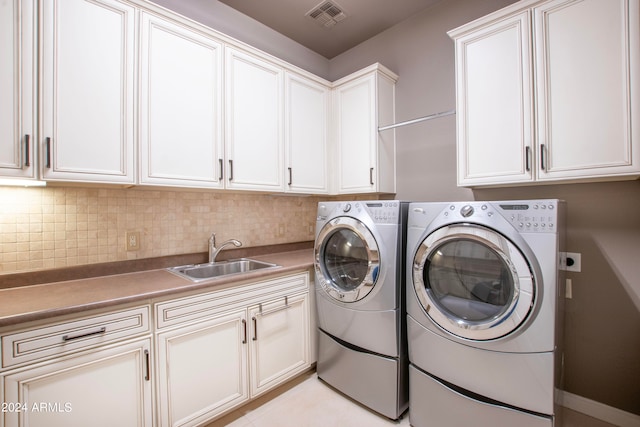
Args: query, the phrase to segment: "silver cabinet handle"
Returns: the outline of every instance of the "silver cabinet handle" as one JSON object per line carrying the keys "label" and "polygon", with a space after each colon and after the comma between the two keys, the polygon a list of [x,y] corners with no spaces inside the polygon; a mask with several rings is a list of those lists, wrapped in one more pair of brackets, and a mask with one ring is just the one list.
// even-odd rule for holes
{"label": "silver cabinet handle", "polygon": [[98,330],[94,331],[71,336],[72,335],[66,335],[62,336],[62,340],[65,342],[69,342],[70,341],[88,337],[102,334],[106,332],[106,327],[102,327]]}
{"label": "silver cabinet handle", "polygon": [[542,144],[540,146],[540,162],[541,168],[544,172],[545,171],[547,170],[546,152],[545,146],[546,145]]}
{"label": "silver cabinet handle", "polygon": [[370,169],[370,184],[373,185],[374,185],[373,176],[374,169],[372,166]]}
{"label": "silver cabinet handle", "polygon": [[292,184],[292,168],[290,167],[288,167],[288,171],[289,177],[288,185],[291,186]]}
{"label": "silver cabinet handle", "polygon": [[223,179],[223,174],[224,176],[223,169],[223,160],[221,157],[219,160],[219,181],[222,181]]}
{"label": "silver cabinet handle", "polygon": [[24,166],[26,167],[30,167],[31,165],[31,136],[28,134],[25,135],[24,154]]}
{"label": "silver cabinet handle", "polygon": [[284,296],[284,305],[275,308],[267,311],[263,311],[262,306],[262,304],[259,304],[259,313],[256,314],[256,316],[263,316],[280,311],[290,308],[290,306],[288,302],[288,296]]}
{"label": "silver cabinet handle", "polygon": [[233,160],[230,159],[229,162],[230,171],[229,174],[229,181],[232,181],[233,179]]}
{"label": "silver cabinet handle", "polygon": [[525,167],[527,172],[529,172],[531,169],[531,149],[528,145],[525,150]]}

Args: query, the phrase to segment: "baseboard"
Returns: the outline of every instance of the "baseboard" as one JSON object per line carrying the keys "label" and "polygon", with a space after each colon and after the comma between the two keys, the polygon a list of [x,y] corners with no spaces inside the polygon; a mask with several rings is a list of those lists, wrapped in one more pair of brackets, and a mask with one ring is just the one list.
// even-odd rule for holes
{"label": "baseboard", "polygon": [[640,416],[607,405],[587,398],[563,391],[562,396],[563,406],[570,409],[601,420],[616,426],[625,427],[640,427]]}

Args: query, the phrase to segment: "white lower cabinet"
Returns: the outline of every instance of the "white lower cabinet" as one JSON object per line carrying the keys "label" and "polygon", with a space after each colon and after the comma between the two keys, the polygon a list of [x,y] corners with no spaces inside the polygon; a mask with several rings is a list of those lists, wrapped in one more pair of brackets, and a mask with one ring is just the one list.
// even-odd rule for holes
{"label": "white lower cabinet", "polygon": [[252,336],[250,344],[251,376],[251,396],[255,397],[281,383],[308,367],[310,363],[309,348],[309,317],[308,294],[303,293],[290,297],[286,297],[264,304],[259,304],[249,309],[252,325]]}
{"label": "white lower cabinet", "polygon": [[118,426],[153,427],[152,349],[149,318],[150,306],[141,306],[54,321],[27,324],[1,330],[2,360],[0,367],[0,427],[51,427]]}
{"label": "white lower cabinet", "polygon": [[118,344],[67,357],[57,359],[8,373],[3,378],[4,395],[2,402],[8,406],[3,410],[4,427],[75,427],[94,426],[98,427],[127,426],[152,427],[152,389],[150,379],[150,365],[151,338],[147,337],[122,344]]}
{"label": "white lower cabinet", "polygon": [[0,404],[0,427],[104,427],[201,426],[309,369],[312,363],[309,294],[309,272],[302,272],[260,281],[241,284],[223,289],[155,302],[155,337],[150,322],[150,306],[124,307],[44,322],[40,321],[0,329]]}
{"label": "white lower cabinet", "polygon": [[209,419],[214,415],[225,411],[249,399],[247,379],[246,310],[239,310],[221,315],[207,321],[178,328],[158,335],[157,344],[158,348],[159,384],[158,390],[160,418],[160,426],[188,426],[197,425]]}
{"label": "white lower cabinet", "polygon": [[239,286],[228,289],[161,302],[155,306],[159,331],[157,335],[157,404],[160,426],[197,426],[202,425],[310,368],[309,278],[307,272]]}

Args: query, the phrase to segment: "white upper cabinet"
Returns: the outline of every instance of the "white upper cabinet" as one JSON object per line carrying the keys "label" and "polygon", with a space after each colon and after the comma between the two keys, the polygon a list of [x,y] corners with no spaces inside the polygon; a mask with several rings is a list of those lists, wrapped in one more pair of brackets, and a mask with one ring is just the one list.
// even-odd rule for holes
{"label": "white upper cabinet", "polygon": [[0,65],[0,121],[0,176],[27,178],[35,178],[37,169],[34,155],[35,129],[35,98],[36,52],[35,48],[36,38],[36,17],[34,0],[12,0],[0,2]]}
{"label": "white upper cabinet", "polygon": [[450,32],[456,46],[458,183],[463,186],[511,184],[560,180],[589,180],[634,178],[640,174],[639,114],[634,114],[640,107],[640,27],[639,2],[626,0],[562,0],[540,1],[529,0],[520,2]]}
{"label": "white upper cabinet", "polygon": [[393,124],[395,119],[395,84],[397,76],[379,64],[374,65],[344,78],[334,83],[334,120],[337,157],[337,169],[334,173],[337,177],[337,194],[358,193],[396,193],[395,175],[395,130],[378,132],[378,127]]}
{"label": "white upper cabinet", "polygon": [[327,165],[329,125],[328,121],[329,101],[329,90],[326,86],[297,74],[285,72],[285,137],[286,191],[302,193],[309,193],[324,194],[328,193]]}
{"label": "white upper cabinet", "polygon": [[223,187],[222,170],[223,157],[222,76],[222,62],[223,46],[211,37],[184,26],[147,13],[142,13],[140,84],[140,114],[139,167],[141,184],[218,188]]}
{"label": "white upper cabinet", "polygon": [[587,0],[583,1],[553,0],[534,8],[536,59],[539,158],[538,180],[549,180],[569,178],[613,177],[640,173],[640,50],[640,13],[638,0]]}
{"label": "white upper cabinet", "polygon": [[226,121],[225,148],[227,161],[226,188],[265,191],[284,191],[283,154],[284,145],[283,130],[283,69],[256,56],[232,48],[226,47]]}
{"label": "white upper cabinet", "polygon": [[134,140],[135,50],[135,7],[113,0],[49,0],[43,2],[42,89],[42,149],[43,177],[48,180],[123,183],[134,183]]}
{"label": "white upper cabinet", "polygon": [[457,129],[458,183],[462,185],[492,183],[497,181],[514,182],[527,182],[533,180],[532,163],[532,148],[534,135],[533,120],[533,96],[531,59],[530,13],[526,11],[464,35],[456,40]]}
{"label": "white upper cabinet", "polygon": [[48,181],[242,190],[282,193],[321,194],[395,193],[395,130],[377,131],[395,121],[395,74],[378,63],[343,78],[333,84],[147,1],[107,0],[11,0],[0,3],[0,59],[11,66],[0,67],[0,93],[12,95],[0,97],[0,177],[41,178]]}

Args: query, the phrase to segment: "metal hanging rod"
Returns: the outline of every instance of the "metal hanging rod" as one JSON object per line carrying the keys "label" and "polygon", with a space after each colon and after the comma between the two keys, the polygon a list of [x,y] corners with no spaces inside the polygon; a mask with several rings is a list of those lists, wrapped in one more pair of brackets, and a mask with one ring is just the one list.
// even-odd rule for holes
{"label": "metal hanging rod", "polygon": [[391,125],[380,127],[378,129],[379,132],[386,130],[391,129],[424,121],[430,120],[447,116],[456,114],[455,110],[448,110],[448,111],[436,113],[431,115],[402,122]]}

